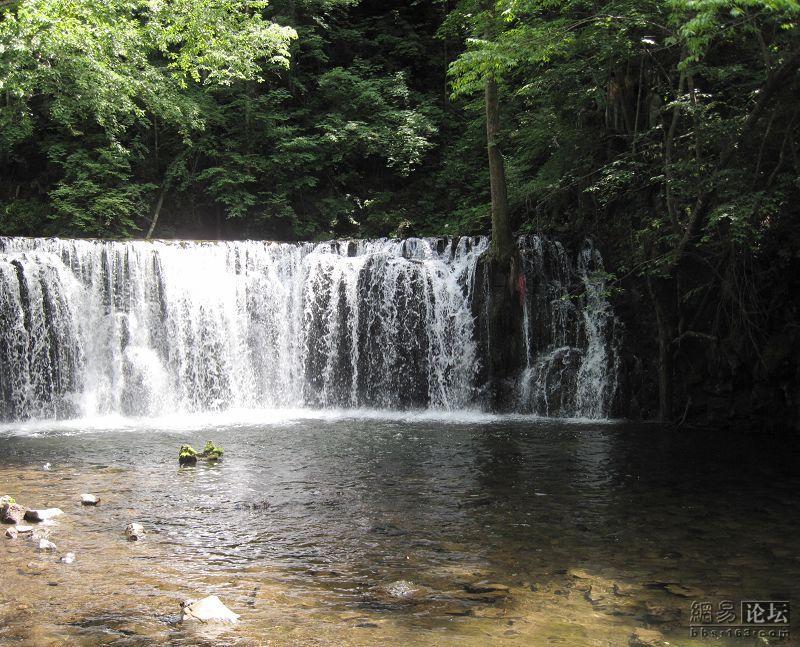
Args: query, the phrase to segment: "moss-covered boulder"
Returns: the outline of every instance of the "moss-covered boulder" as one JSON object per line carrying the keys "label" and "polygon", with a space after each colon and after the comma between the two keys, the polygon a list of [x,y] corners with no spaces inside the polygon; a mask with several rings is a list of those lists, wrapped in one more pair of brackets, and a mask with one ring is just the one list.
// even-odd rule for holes
{"label": "moss-covered boulder", "polygon": [[207,441],[204,447],[204,449],[201,455],[205,459],[213,461],[221,460],[224,452],[223,448],[214,444],[213,441]]}
{"label": "moss-covered boulder", "polygon": [[192,465],[196,465],[198,457],[198,452],[194,448],[189,445],[184,444],[180,447],[179,454],[179,463],[181,466]]}

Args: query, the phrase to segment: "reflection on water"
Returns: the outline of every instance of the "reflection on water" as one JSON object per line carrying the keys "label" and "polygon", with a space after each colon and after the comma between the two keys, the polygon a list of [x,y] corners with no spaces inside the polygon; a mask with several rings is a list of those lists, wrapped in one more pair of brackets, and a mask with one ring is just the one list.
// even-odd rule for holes
{"label": "reflection on water", "polygon": [[[0,429],[0,489],[31,507],[59,506],[67,513],[55,525],[37,529],[58,545],[57,555],[40,554],[29,539],[0,540],[0,640],[38,645],[115,643],[236,644],[484,644],[488,641],[513,644],[624,645],[636,626],[656,629],[673,644],[705,644],[688,640],[689,605],[693,600],[795,599],[800,575],[797,442],[791,439],[671,431],[654,426],[565,422],[464,414],[461,418],[414,414],[380,415],[306,414],[277,416],[262,424],[254,416],[229,426],[221,419],[185,423],[112,421]],[[237,627],[201,633],[178,625],[180,600],[215,594],[242,617]],[[183,470],[177,467],[177,447],[186,441],[200,447],[209,437],[226,448],[225,462]],[[150,532],[143,542],[127,543],[121,532],[130,521],[141,521]],[[80,506],[81,492],[97,493],[103,501],[96,509]],[[78,560],[70,566],[57,561],[62,553],[75,552]]]}

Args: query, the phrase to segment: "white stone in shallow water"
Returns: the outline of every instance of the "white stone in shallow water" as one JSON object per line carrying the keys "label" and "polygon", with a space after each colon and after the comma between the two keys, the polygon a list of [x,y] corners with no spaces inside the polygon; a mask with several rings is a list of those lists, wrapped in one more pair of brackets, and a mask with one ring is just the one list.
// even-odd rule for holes
{"label": "white stone in shallow water", "polygon": [[16,531],[21,534],[26,533],[32,533],[33,531],[33,527],[28,525],[21,525],[19,524],[15,526]]}
{"label": "white stone in shallow water", "polygon": [[16,528],[12,527],[8,528],[5,532],[5,537],[10,539],[14,539],[16,538],[18,534],[18,530]]}
{"label": "white stone in shallow water", "polygon": [[131,523],[126,526],[124,533],[128,540],[132,541],[136,541],[142,538],[147,534],[142,524],[136,523]]}
{"label": "white stone in shallow water", "polygon": [[81,503],[86,506],[94,506],[98,504],[100,500],[97,496],[90,494],[81,494]]}
{"label": "white stone in shallow water", "polygon": [[41,538],[38,544],[38,549],[42,551],[51,551],[56,550],[56,545],[52,542],[46,539]]}
{"label": "white stone in shallow water", "polygon": [[386,591],[391,597],[400,598],[408,598],[414,596],[419,590],[417,586],[410,582],[404,580],[400,580],[392,583],[386,587]]}
{"label": "white stone in shallow water", "polygon": [[197,601],[189,600],[182,602],[182,609],[181,622],[194,621],[205,622],[215,622],[236,623],[240,616],[226,607],[216,595],[213,595]]}
{"label": "white stone in shallow water", "polygon": [[64,514],[62,510],[58,508],[50,508],[48,509],[31,509],[26,511],[24,517],[26,521],[41,522],[46,521],[58,516]]}
{"label": "white stone in shallow water", "polygon": [[60,562],[67,564],[71,564],[75,561],[76,557],[75,554],[70,552],[71,553],[67,553],[60,558]]}

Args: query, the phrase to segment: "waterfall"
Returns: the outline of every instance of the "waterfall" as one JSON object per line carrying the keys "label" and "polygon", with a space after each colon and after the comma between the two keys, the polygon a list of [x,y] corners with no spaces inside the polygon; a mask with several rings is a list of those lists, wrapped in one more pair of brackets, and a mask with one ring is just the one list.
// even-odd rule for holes
{"label": "waterfall", "polygon": [[[480,405],[479,370],[482,360],[472,303],[480,257],[489,248],[486,237],[447,239],[378,240],[288,244],[265,242],[114,241],[14,238],[0,238],[0,419],[59,418],[112,414],[143,416],[246,408],[345,407],[463,409]],[[522,248],[528,288],[525,303],[527,367],[518,384],[518,408],[545,415],[606,416],[615,391],[617,365],[612,310],[595,275],[603,264],[597,251],[587,245],[573,264],[559,243],[527,237]],[[578,300],[564,299],[578,282],[584,288]]]}
{"label": "waterfall", "polygon": [[534,236],[520,238],[518,242],[525,271],[527,287],[524,304],[524,326],[527,349],[527,364],[518,384],[518,409],[548,416],[592,418],[604,418],[610,416],[617,392],[620,363],[619,356],[621,325],[614,314],[607,296],[607,287],[601,254],[586,240],[574,264],[561,242]]}

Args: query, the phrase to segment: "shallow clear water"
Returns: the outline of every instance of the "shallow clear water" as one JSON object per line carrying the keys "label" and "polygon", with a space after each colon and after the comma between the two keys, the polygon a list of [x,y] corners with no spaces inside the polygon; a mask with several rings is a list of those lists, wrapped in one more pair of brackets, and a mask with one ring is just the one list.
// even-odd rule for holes
{"label": "shallow clear water", "polygon": [[[471,414],[282,411],[206,417],[147,420],[108,419],[0,427],[0,490],[30,507],[60,506],[66,513],[56,524],[36,529],[59,546],[56,555],[41,554],[28,539],[0,539],[0,640],[38,645],[115,643],[238,644],[428,644],[625,645],[635,627],[657,628],[673,644],[704,644],[687,639],[691,601],[797,599],[800,571],[798,442],[791,438],[671,430],[653,425],[564,421]],[[195,630],[178,624],[180,600],[216,594],[242,618],[235,628]],[[176,449],[186,441],[199,448],[208,438],[226,447],[223,463],[179,469]],[[149,532],[144,542],[127,542],[121,532],[130,521],[142,522]],[[470,586],[485,580],[510,587],[507,592],[469,593]],[[103,499],[97,509],[80,506],[80,493],[93,492]],[[71,566],[57,561],[68,550],[78,556]]]}

